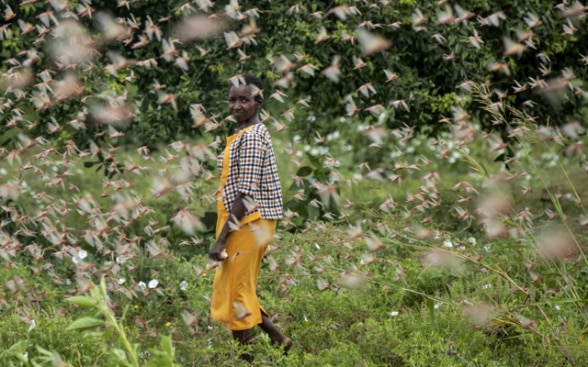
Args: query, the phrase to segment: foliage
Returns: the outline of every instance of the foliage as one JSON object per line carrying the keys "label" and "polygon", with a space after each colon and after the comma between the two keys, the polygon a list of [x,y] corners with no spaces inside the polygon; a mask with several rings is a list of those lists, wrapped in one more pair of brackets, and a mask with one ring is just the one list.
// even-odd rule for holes
{"label": "foliage", "polygon": [[333,173],[328,165],[321,165],[319,158],[309,154],[308,156],[309,160],[315,167],[306,165],[299,168],[296,173],[291,186],[285,193],[287,195],[291,194],[292,198],[287,201],[284,205],[286,218],[285,226],[295,230],[303,227],[309,221],[314,221],[322,218],[333,219],[339,215],[339,190],[337,186],[337,178],[333,177]]}
{"label": "foliage", "polygon": [[[130,2],[111,9],[104,1],[73,2],[67,10],[54,4],[50,18],[43,2],[9,6],[15,17],[9,17],[2,34],[3,80],[5,111],[1,123],[11,127],[2,135],[3,145],[12,143],[18,134],[49,137],[58,148],[71,140],[83,150],[94,142],[101,146],[127,145],[155,147],[162,142],[168,143],[186,136],[196,136],[214,131],[224,110],[227,81],[236,74],[245,72],[261,75],[267,84],[269,120],[281,126],[285,122],[296,132],[310,140],[317,131],[324,135],[339,129],[333,121],[348,114],[353,121],[395,129],[406,125],[428,134],[438,134],[447,118],[458,123],[465,113],[480,119],[483,131],[498,131],[509,144],[508,127],[497,124],[468,93],[470,83],[490,83],[494,101],[504,109],[525,104],[539,124],[558,125],[586,117],[583,107],[586,73],[583,41],[588,36],[580,5],[557,6],[541,1],[507,4],[490,1],[469,2],[468,9],[446,3],[353,1],[308,3],[244,1],[213,5],[206,1],[191,4],[173,0],[162,6],[156,1]],[[57,27],[62,34],[87,34],[93,39],[88,58],[73,54],[66,65],[54,49],[60,45],[60,34],[43,33]],[[215,38],[205,34],[195,25],[194,33],[183,37],[178,25],[195,14],[227,18]],[[329,78],[328,67],[336,57],[341,75]],[[190,110],[200,104],[206,124]],[[75,23],[55,24],[59,18],[79,22],[80,29]],[[232,33],[238,36],[234,44],[229,40]],[[80,82],[73,85],[72,74]],[[381,156],[373,156],[370,160],[379,161]]]}
{"label": "foliage", "polygon": [[[124,329],[124,325],[120,324],[110,309],[113,307],[109,304],[106,284],[103,278],[98,287],[94,286],[90,291],[89,296],[75,296],[67,298],[66,300],[81,307],[93,309],[102,319],[90,316],[86,316],[79,318],[73,322],[66,330],[85,330],[89,329],[93,330],[101,326],[105,331],[85,331],[84,338],[102,338],[107,341],[114,336],[120,344],[120,348],[109,346],[108,353],[112,359],[109,363],[110,366],[139,366],[139,358],[137,346],[131,344]],[[160,348],[151,350],[151,357],[148,363],[140,365],[153,366],[178,366],[174,363],[175,359],[174,350],[170,336],[162,336],[161,341]]]}

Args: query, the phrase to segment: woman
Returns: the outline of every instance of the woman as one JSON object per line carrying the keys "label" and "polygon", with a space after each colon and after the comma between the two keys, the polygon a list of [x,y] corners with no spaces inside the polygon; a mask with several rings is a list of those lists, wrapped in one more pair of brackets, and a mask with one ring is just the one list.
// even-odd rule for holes
{"label": "woman", "polygon": [[269,131],[259,120],[258,113],[263,102],[263,84],[259,78],[249,75],[244,75],[237,84],[230,85],[229,94],[229,109],[236,123],[236,133],[227,138],[227,146],[218,159],[218,165],[221,176],[217,205],[218,213],[216,232],[217,241],[208,252],[211,261],[221,262],[215,273],[211,306],[211,318],[229,327],[235,339],[242,344],[250,344],[252,340],[252,328],[257,325],[268,334],[273,344],[283,347],[286,354],[292,345],[292,340],[279,332],[268,315],[259,304],[256,293],[256,282],[263,256],[275,232],[277,219],[281,219],[283,210],[281,188]]}

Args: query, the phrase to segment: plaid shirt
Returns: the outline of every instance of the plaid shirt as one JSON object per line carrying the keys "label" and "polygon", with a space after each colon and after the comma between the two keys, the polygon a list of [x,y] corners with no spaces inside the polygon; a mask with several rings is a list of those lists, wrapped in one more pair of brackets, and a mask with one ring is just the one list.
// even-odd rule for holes
{"label": "plaid shirt", "polygon": [[[238,192],[248,195],[258,203],[257,207],[245,214],[248,215],[257,211],[261,211],[261,217],[265,219],[281,219],[283,214],[282,193],[276,162],[269,131],[264,124],[259,123],[250,128],[234,141],[230,147],[230,163],[228,177],[224,187],[222,198],[225,208],[229,213]],[[222,175],[223,161],[223,153],[217,159],[218,173]]]}

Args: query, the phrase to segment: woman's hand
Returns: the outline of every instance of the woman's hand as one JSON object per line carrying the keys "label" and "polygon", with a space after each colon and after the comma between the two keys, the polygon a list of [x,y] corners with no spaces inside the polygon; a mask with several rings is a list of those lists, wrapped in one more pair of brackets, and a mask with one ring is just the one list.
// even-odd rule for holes
{"label": "woman's hand", "polygon": [[238,193],[233,203],[229,218],[224,225],[215,243],[211,248],[208,255],[209,259],[214,262],[223,262],[228,256],[225,250],[227,241],[231,232],[231,227],[235,227],[239,228],[240,224],[239,223],[247,211],[245,203],[245,199],[251,200],[246,194]]}
{"label": "woman's hand", "polygon": [[209,259],[213,261],[220,262],[224,261],[228,256],[228,255],[225,248],[226,248],[226,242],[217,240],[216,242],[211,248],[208,255]]}

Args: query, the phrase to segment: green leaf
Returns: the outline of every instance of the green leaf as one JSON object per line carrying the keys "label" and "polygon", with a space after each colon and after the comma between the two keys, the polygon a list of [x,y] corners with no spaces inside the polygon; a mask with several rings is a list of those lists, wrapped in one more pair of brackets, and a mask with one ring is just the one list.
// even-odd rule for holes
{"label": "green leaf", "polygon": [[304,177],[310,175],[312,172],[313,171],[311,167],[307,166],[302,166],[304,167],[299,168],[296,174],[297,176]]}
{"label": "green leaf", "polygon": [[308,213],[308,219],[313,220],[317,219],[320,215],[320,209],[317,208],[317,207],[310,205],[309,205],[307,209]]}
{"label": "green leaf", "polygon": [[83,317],[81,318],[76,320],[66,328],[67,331],[74,330],[78,330],[91,328],[104,325],[104,321],[102,320],[91,317]]}
{"label": "green leaf", "polygon": [[174,355],[174,351],[172,341],[170,336],[162,336],[161,339],[160,345],[161,349],[165,351],[165,352],[168,356],[173,357]]}
{"label": "green leaf", "polygon": [[431,320],[432,323],[436,322],[435,321],[435,302],[433,299],[429,298],[427,298],[426,303],[428,307]]}
{"label": "green leaf", "polygon": [[[43,355],[34,358],[32,362],[33,366],[45,366],[49,365],[58,366],[62,366],[67,365],[58,353],[48,350],[38,346],[36,346],[37,351]],[[35,363],[37,360],[41,362],[40,364]]]}
{"label": "green leaf", "polygon": [[93,299],[89,297],[85,296],[74,296],[66,299],[66,301],[73,303],[80,306],[87,307],[91,307],[95,306],[97,302]]}
{"label": "green leaf", "polygon": [[105,298],[107,297],[107,293],[105,279],[103,276],[100,281],[100,286],[99,288],[101,292],[101,295]]}
{"label": "green leaf", "polygon": [[111,349],[111,355],[115,356],[117,361],[123,365],[130,365],[128,362],[128,357],[124,350],[123,350],[119,348],[115,348]]}
{"label": "green leaf", "polygon": [[83,334],[83,338],[86,339],[107,339],[110,338],[106,336],[106,332],[96,331],[97,332],[91,331],[93,332],[86,332]]}
{"label": "green leaf", "polygon": [[4,358],[9,357],[17,358],[20,362],[26,363],[27,359],[23,356],[29,346],[29,342],[24,340],[16,343],[11,346],[6,350],[0,352],[0,360]]}

